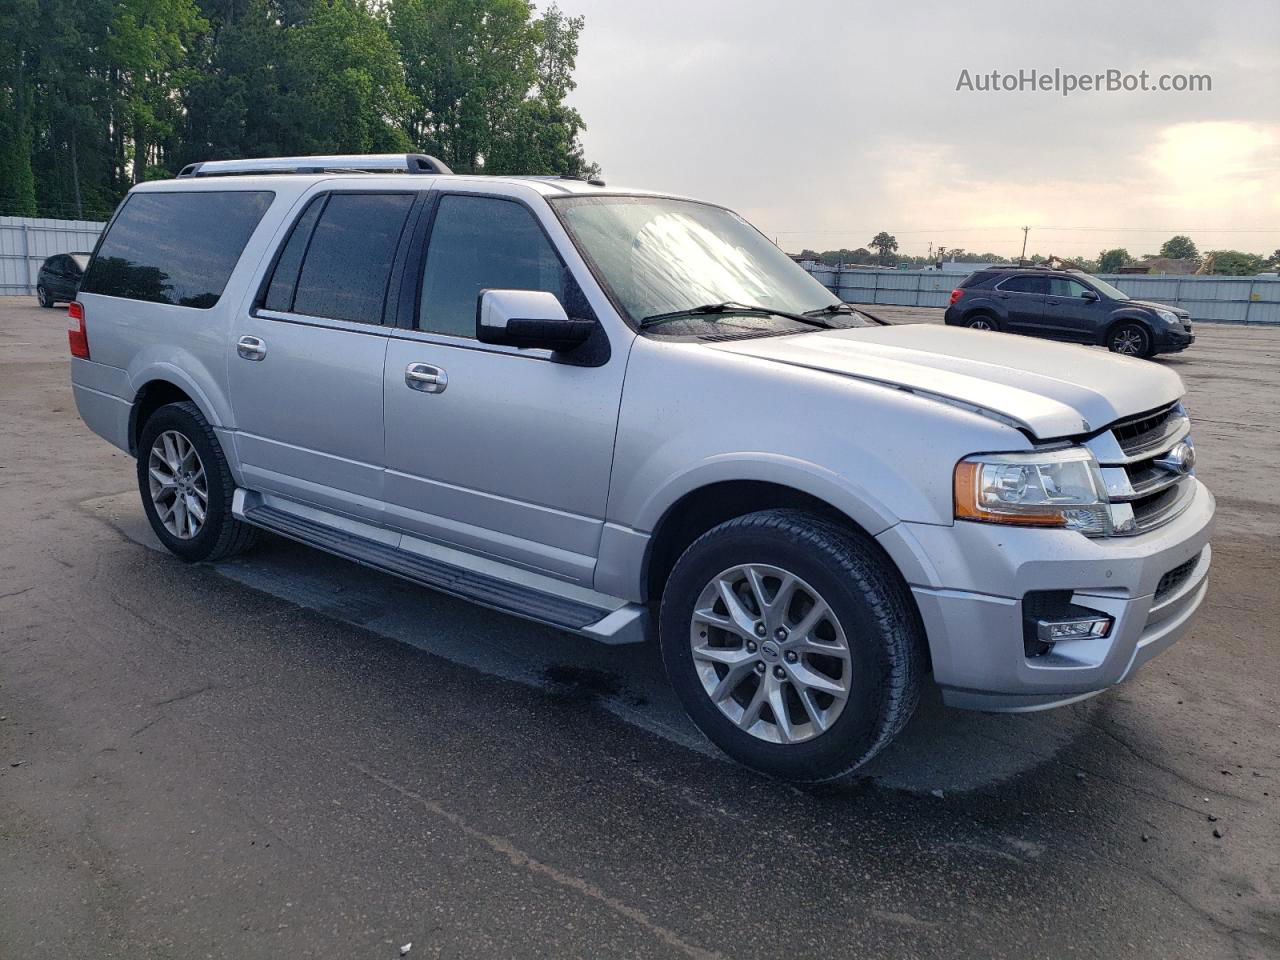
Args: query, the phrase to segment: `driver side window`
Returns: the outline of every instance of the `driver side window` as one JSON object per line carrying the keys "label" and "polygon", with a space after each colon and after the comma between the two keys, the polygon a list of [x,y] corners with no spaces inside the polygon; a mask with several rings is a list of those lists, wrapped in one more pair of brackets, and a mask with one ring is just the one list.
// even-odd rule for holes
{"label": "driver side window", "polygon": [[539,290],[554,293],[572,316],[589,316],[581,292],[531,212],[519,202],[499,198],[454,194],[441,197],[428,242],[417,326],[423,330],[456,336],[475,337],[478,296],[483,289]]}

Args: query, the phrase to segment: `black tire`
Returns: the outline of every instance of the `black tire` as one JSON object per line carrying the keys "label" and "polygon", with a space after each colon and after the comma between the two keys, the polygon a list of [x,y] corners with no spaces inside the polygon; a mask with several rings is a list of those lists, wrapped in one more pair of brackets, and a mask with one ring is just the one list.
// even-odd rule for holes
{"label": "black tire", "polygon": [[[663,592],[660,617],[660,644],[667,675],[692,720],[708,738],[736,761],[774,777],[812,785],[846,777],[882,749],[906,724],[916,707],[928,663],[923,628],[906,585],[875,543],[859,531],[802,510],[780,509],[754,513],[722,523],[696,540],[677,561]],[[713,702],[697,672],[691,648],[691,626],[694,607],[703,588],[729,567],[746,563],[779,566],[813,586],[837,616],[847,638],[851,657],[849,694],[842,711],[826,731],[801,742],[786,744],[767,742],[740,728]]]}
{"label": "black tire", "polygon": [[979,313],[967,317],[965,321],[965,326],[972,329],[976,329],[994,331],[999,331],[1000,327],[999,323],[995,317],[986,313]]}
{"label": "black tire", "polygon": [[1154,355],[1154,342],[1150,330],[1141,323],[1131,321],[1118,324],[1108,333],[1107,346],[1110,351],[1123,355],[1146,359]]}
{"label": "black tire", "polygon": [[[140,493],[145,512],[153,530],[168,550],[187,562],[220,560],[242,552],[254,544],[258,536],[257,529],[236,519],[232,513],[231,506],[235,483],[213,429],[197,407],[190,402],[166,404],[154,411],[141,428],[137,448],[137,473]],[[161,520],[150,492],[148,468],[150,453],[157,437],[167,431],[177,431],[192,444],[203,465],[207,484],[208,501],[204,522],[196,534],[188,539],[183,539],[170,532]]]}
{"label": "black tire", "polygon": [[50,298],[47,289],[42,285],[37,286],[37,294],[39,305],[45,308],[53,308],[56,302]]}

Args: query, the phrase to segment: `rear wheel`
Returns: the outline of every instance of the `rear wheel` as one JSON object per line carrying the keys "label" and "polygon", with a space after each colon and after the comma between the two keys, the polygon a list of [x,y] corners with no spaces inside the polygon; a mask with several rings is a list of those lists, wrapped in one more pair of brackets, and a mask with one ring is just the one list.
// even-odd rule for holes
{"label": "rear wheel", "polygon": [[55,306],[55,302],[51,297],[48,291],[42,284],[37,287],[37,295],[40,306],[46,308],[51,308]]}
{"label": "rear wheel", "polygon": [[138,442],[137,474],[144,510],[157,537],[172,552],[186,561],[217,560],[242,552],[257,540],[256,529],[236,519],[230,510],[235,484],[213,430],[194,403],[184,402],[160,406],[143,425]]}
{"label": "rear wheel", "polygon": [[1133,322],[1119,324],[1109,335],[1107,345],[1111,351],[1122,355],[1143,358],[1152,356],[1152,338],[1149,332],[1143,325]]}
{"label": "rear wheel", "polygon": [[993,317],[985,314],[979,314],[969,319],[966,324],[970,329],[990,331],[997,331],[999,328],[997,323]]}
{"label": "rear wheel", "polygon": [[901,729],[914,711],[925,671],[924,640],[906,587],[872,543],[851,530],[819,516],[796,510],[773,510],[748,515],[723,523],[694,542],[676,564],[661,599],[660,640],[667,673],[687,712],[704,734],[735,760],[765,773],[793,781],[815,783],[838,779],[865,763]]}

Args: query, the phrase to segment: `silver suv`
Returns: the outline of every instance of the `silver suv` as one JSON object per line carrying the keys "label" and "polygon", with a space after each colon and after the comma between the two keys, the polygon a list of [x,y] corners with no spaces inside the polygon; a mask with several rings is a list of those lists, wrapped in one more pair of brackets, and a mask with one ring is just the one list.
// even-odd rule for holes
{"label": "silver suv", "polygon": [[477,603],[616,645],[657,637],[670,679],[696,725],[734,759],[782,778],[816,783],[851,773],[906,724],[930,671],[949,705],[989,710],[1032,711],[1085,698],[1120,681],[1183,634],[1206,593],[1214,499],[1197,479],[1181,380],[1162,366],[1070,346],[932,325],[886,325],[841,303],[738,215],[713,204],[567,179],[456,176],[433,157],[396,155],[208,162],[133,189],[104,232],[70,315],[73,389],[81,416],[95,432],[135,456],[143,507],[160,540],[185,561],[217,560],[247,548],[261,528]]}

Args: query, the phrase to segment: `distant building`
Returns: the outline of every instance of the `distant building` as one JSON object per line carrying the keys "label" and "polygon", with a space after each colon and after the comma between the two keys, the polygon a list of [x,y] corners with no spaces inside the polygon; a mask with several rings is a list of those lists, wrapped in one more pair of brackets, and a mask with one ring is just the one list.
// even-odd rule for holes
{"label": "distant building", "polygon": [[1199,267],[1199,263],[1195,260],[1187,258],[1183,259],[1164,257],[1147,257],[1138,263],[1118,268],[1118,274],[1153,274],[1176,275],[1190,275],[1195,274]]}

